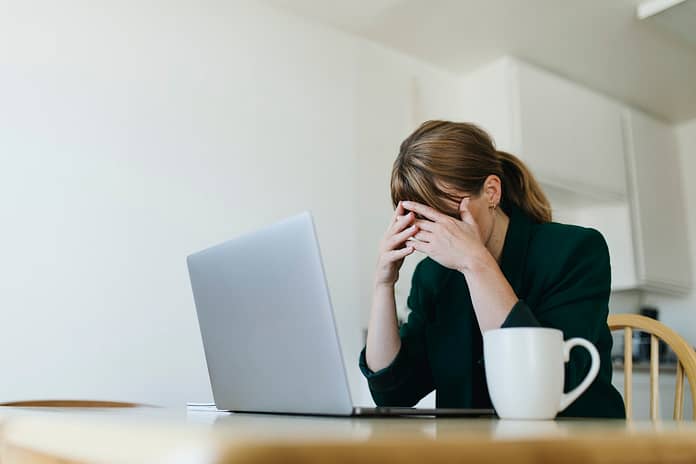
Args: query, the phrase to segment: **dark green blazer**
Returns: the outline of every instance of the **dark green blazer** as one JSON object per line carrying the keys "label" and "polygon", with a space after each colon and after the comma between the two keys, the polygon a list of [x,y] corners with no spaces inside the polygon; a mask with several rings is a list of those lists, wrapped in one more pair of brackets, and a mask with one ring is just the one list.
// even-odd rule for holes
{"label": "dark green blazer", "polygon": [[[610,263],[607,245],[601,234],[593,229],[555,223],[536,224],[517,207],[507,207],[510,220],[500,264],[503,273],[520,299],[501,327],[544,326],[562,330],[565,338],[584,337],[596,345],[601,358],[599,374],[591,386],[560,415],[566,416],[624,418],[625,414],[622,398],[611,383],[612,369],[610,356],[612,339],[607,323],[610,288]],[[375,403],[380,406],[412,406],[430,392],[436,390],[436,407],[492,407],[486,384],[481,335],[465,278],[461,273],[446,268],[427,257],[418,264],[414,273],[408,303],[411,310],[407,322],[400,327],[401,348],[393,362],[385,368],[373,373],[367,366],[364,348],[360,356],[360,368],[367,379]],[[590,359],[586,350],[572,350],[565,372],[565,392],[578,385],[589,369]]]}

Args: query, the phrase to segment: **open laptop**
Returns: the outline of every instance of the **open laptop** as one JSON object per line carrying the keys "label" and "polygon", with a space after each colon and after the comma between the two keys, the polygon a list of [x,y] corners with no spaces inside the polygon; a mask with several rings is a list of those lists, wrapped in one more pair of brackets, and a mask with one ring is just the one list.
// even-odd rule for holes
{"label": "open laptop", "polygon": [[374,416],[397,415],[478,416],[494,414],[490,409],[420,409],[404,407],[374,408],[354,407],[351,396],[314,225],[310,213],[303,213],[268,227],[188,256],[187,262],[215,404],[221,411],[347,416],[362,415]]}

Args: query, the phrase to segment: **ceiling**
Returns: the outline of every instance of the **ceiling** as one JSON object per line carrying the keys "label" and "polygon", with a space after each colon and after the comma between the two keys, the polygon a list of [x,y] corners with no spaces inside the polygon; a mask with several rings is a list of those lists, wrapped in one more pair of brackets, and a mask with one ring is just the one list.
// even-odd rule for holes
{"label": "ceiling", "polygon": [[[677,3],[671,6],[655,15],[651,20],[659,26],[684,40],[689,42],[696,47],[696,1],[692,0],[669,0]],[[657,1],[651,0],[649,4],[642,5],[648,5]]]}
{"label": "ceiling", "polygon": [[464,73],[503,55],[512,55],[584,84],[596,90],[624,101],[671,122],[678,123],[696,118],[696,45],[663,27],[652,18],[636,20],[636,7],[641,0],[355,0],[348,2],[337,0],[266,0],[272,5],[332,26],[393,48],[455,73]]}

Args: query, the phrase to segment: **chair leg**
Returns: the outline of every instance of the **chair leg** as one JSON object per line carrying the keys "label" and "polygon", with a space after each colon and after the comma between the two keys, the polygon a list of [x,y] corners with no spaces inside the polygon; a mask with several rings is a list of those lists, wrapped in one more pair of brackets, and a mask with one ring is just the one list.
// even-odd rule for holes
{"label": "chair leg", "polygon": [[632,328],[628,327],[625,327],[624,332],[624,398],[627,420],[632,420]]}
{"label": "chair leg", "polygon": [[659,393],[659,341],[657,337],[651,334],[650,341],[651,339],[650,358],[650,416],[652,421],[655,421],[659,419],[658,413]]}
{"label": "chair leg", "polygon": [[683,419],[683,402],[684,394],[683,383],[684,375],[682,363],[678,361],[677,366],[675,381],[675,393],[674,406],[673,417],[674,421]]}

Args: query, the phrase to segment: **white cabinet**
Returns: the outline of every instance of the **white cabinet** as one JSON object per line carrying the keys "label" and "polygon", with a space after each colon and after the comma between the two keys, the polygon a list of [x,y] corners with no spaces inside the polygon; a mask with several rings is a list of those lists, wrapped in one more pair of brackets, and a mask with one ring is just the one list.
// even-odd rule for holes
{"label": "white cabinet", "polygon": [[639,286],[653,290],[675,292],[683,292],[689,289],[691,281],[691,272],[685,208],[676,137],[671,127],[636,110],[627,109],[624,113],[624,130],[626,141],[626,155],[628,178],[629,203],[634,206],[631,211],[636,267],[636,276]]}
{"label": "white cabinet", "polygon": [[605,96],[513,58],[505,57],[485,66],[463,78],[461,84],[461,118],[479,124],[493,136],[499,149],[509,151],[526,162],[543,186],[552,204],[555,220],[596,228],[602,232],[609,246],[612,264],[612,290],[643,289],[680,293],[689,289],[691,279],[684,205],[675,134],[671,127]]}
{"label": "white cabinet", "polygon": [[542,183],[573,191],[586,192],[590,197],[616,200],[625,198],[626,190],[621,127],[621,107],[617,102],[569,81],[515,59],[505,57],[465,77],[461,85],[464,118],[479,123],[491,133],[500,149],[510,151],[526,162]]}
{"label": "white cabinet", "polygon": [[558,222],[581,225],[585,227],[591,227],[601,231],[606,241],[610,251],[612,290],[616,291],[629,290],[638,288],[640,284],[635,269],[635,248],[633,243],[630,208],[626,201],[599,203],[591,203],[585,202],[563,207],[559,203],[558,195],[547,187],[546,191],[554,204],[554,220]]}
{"label": "white cabinet", "polygon": [[607,98],[592,92],[571,82],[521,63],[512,66],[516,76],[519,106],[518,110],[521,144],[520,154],[537,174],[541,181],[574,190],[591,192],[598,196],[621,199],[626,193],[624,164],[621,155],[623,151],[623,141],[621,135],[621,110],[619,105]]}

